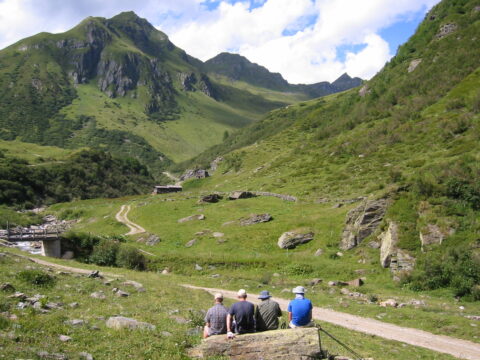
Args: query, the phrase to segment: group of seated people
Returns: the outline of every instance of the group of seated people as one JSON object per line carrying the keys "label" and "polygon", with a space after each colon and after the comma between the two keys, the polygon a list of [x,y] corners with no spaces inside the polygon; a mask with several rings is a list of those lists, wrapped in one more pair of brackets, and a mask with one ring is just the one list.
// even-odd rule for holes
{"label": "group of seated people", "polygon": [[[215,335],[227,334],[227,338],[232,338],[237,334],[242,334],[274,330],[279,329],[279,319],[282,315],[282,311],[278,303],[272,300],[269,291],[262,291],[258,297],[261,301],[256,307],[251,302],[247,301],[247,292],[242,288],[237,294],[238,301],[228,309],[223,304],[223,294],[217,293],[214,297],[215,305],[209,309],[205,317],[204,338]],[[305,298],[305,290],[302,286],[298,286],[291,291],[295,294],[295,299],[288,304],[289,328],[308,327],[315,326],[312,320],[312,311],[313,307],[311,301]]]}

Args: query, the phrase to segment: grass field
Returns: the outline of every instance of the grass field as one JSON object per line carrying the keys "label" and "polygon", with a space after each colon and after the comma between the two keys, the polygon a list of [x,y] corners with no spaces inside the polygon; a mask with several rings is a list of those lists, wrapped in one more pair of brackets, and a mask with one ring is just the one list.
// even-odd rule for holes
{"label": "grass field", "polygon": [[[51,206],[50,211],[62,217],[66,214],[82,218],[75,230],[107,235],[127,233],[128,229],[114,219],[122,204],[132,204],[129,219],[142,226],[150,233],[158,235],[161,239],[160,244],[152,247],[136,242],[137,247],[154,254],[151,266],[159,270],[168,267],[184,281],[205,286],[233,289],[244,287],[256,292],[259,287],[266,288],[276,294],[297,284],[307,285],[312,278],[323,278],[322,284],[310,288],[309,295],[317,305],[398,324],[479,342],[480,330],[465,315],[474,315],[480,311],[480,304],[476,302],[457,302],[449,290],[440,290],[428,292],[415,292],[394,283],[388,269],[381,269],[379,262],[379,251],[364,245],[341,256],[336,256],[345,214],[353,205],[332,209],[332,203],[318,204],[311,202],[290,203],[275,198],[263,197],[234,201],[223,200],[216,204],[197,204],[199,193],[136,197],[110,200],[92,200]],[[424,301],[427,305],[417,309],[412,306],[395,309],[387,309],[341,294],[340,289],[327,286],[327,282],[333,280],[347,281],[361,276],[367,277],[365,285],[355,290],[365,294],[367,298],[377,298],[382,301],[393,297],[400,303],[406,303],[414,299]],[[277,239],[283,232],[299,228],[312,229],[315,233],[315,240],[294,250],[283,250],[277,247]],[[247,226],[225,223],[261,213],[269,213],[274,217],[271,222]],[[206,220],[179,224],[177,220],[195,214],[205,214]],[[184,245],[193,238],[198,240],[190,249]],[[322,256],[313,256],[317,249],[325,250]],[[195,264],[202,265],[203,271],[195,271]],[[213,232],[224,233],[220,238],[214,237]]]}

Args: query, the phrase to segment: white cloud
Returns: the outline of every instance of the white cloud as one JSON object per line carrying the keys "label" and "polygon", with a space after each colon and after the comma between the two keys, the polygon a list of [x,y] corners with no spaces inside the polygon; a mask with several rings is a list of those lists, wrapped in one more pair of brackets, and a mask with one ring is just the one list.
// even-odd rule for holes
{"label": "white cloud", "polygon": [[[89,15],[109,17],[122,11],[133,10],[150,21],[168,34],[174,43],[192,55],[205,60],[223,51],[235,51],[274,71],[279,72],[292,83],[309,83],[326,80],[332,81],[344,72],[365,78],[373,76],[392,55],[386,42],[379,34],[380,30],[411,14],[424,11],[440,1],[437,0],[246,0],[232,4],[225,0],[218,1],[208,0],[81,0],[0,0],[0,49],[24,37],[43,31],[57,32],[66,30]],[[339,59],[336,54],[339,46],[365,45],[360,51],[347,53],[344,59]],[[211,5],[216,2],[220,4],[212,10]],[[251,9],[251,2],[258,6]]]}

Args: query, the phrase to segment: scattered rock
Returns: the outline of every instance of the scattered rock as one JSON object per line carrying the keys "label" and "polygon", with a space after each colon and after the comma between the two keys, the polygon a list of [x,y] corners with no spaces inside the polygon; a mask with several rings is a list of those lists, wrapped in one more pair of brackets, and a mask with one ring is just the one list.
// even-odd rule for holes
{"label": "scattered rock", "polygon": [[77,327],[85,325],[87,323],[84,320],[80,319],[74,319],[70,320],[66,320],[64,323],[64,324],[71,326]]}
{"label": "scattered rock", "polygon": [[154,330],[157,328],[153,325],[145,322],[140,322],[134,319],[129,318],[120,316],[116,316],[114,317],[110,317],[106,322],[106,326],[113,329],[117,330],[124,329],[135,329],[150,330]]}
{"label": "scattered rock", "polygon": [[95,270],[91,272],[88,276],[90,278],[98,278],[102,277],[100,276],[100,272],[99,270]]}
{"label": "scattered rock", "polygon": [[422,61],[422,59],[415,59],[411,61],[408,68],[408,73],[410,73],[414,71]]}
{"label": "scattered rock", "polygon": [[89,295],[91,296],[89,297],[102,300],[106,299],[106,297],[104,293],[102,292],[104,291],[97,291],[99,292],[95,292]]}
{"label": "scattered rock", "polygon": [[37,353],[37,356],[41,359],[60,360],[67,360],[68,358],[65,354],[57,353],[49,353],[45,351],[41,351]]}
{"label": "scattered rock", "polygon": [[268,192],[257,191],[252,193],[256,196],[260,196],[275,197],[285,201],[293,202],[297,202],[298,200],[298,198],[294,196],[290,195],[281,194]]}
{"label": "scattered rock", "polygon": [[332,287],[335,286],[347,286],[348,284],[344,282],[338,281],[329,281],[328,284],[328,286]]}
{"label": "scattered rock", "polygon": [[315,257],[319,257],[320,256],[324,253],[323,249],[317,249],[314,255]]}
{"label": "scattered rock", "polygon": [[226,226],[233,225],[237,223],[235,220],[231,220],[233,221],[228,221],[222,224],[222,226]]}
{"label": "scattered rock", "polygon": [[169,337],[173,336],[172,333],[171,333],[167,331],[162,331],[161,334],[163,337]]}
{"label": "scattered rock", "polygon": [[256,195],[251,192],[245,191],[235,191],[231,193],[228,198],[230,200],[234,200],[252,198],[256,196]]}
{"label": "scattered rock", "polygon": [[381,302],[378,304],[382,307],[392,307],[396,308],[398,306],[398,302],[396,300],[392,299],[388,299],[388,300]]}
{"label": "scattered rock", "polygon": [[141,237],[136,241],[141,242],[142,242],[149,246],[154,246],[161,242],[161,241],[160,237],[154,234],[147,234],[149,235],[145,237]]}
{"label": "scattered rock", "polygon": [[122,285],[127,286],[133,286],[137,291],[138,292],[145,292],[146,290],[142,284],[138,282],[132,280],[128,280],[124,282],[123,281]]}
{"label": "scattered rock", "polygon": [[172,315],[174,316],[171,316],[169,317],[177,323],[180,324],[185,324],[189,323],[189,320],[186,319],[180,316]]}
{"label": "scattered rock", "polygon": [[360,244],[363,240],[374,232],[383,219],[387,208],[387,199],[378,199],[380,200],[365,201],[359,206],[353,209],[347,214],[346,223],[342,236],[340,247],[344,250],[348,250],[353,248]]}
{"label": "scattered rock", "polygon": [[24,293],[18,292],[16,292],[12,295],[8,296],[8,298],[21,300],[22,301],[27,299],[27,297]]}
{"label": "scattered rock", "polygon": [[198,241],[197,239],[193,239],[189,241],[185,244],[185,247],[189,248],[190,247],[191,247],[197,243]]}
{"label": "scattered rock", "polygon": [[221,238],[225,236],[225,234],[220,232],[215,232],[211,235],[215,238]]}
{"label": "scattered rock", "polygon": [[9,283],[4,283],[0,285],[0,291],[7,292],[15,292],[15,287]]}
{"label": "scattered rock", "polygon": [[199,202],[200,204],[205,203],[215,203],[219,202],[219,201],[224,198],[221,195],[217,194],[212,194],[204,196],[199,200]]}
{"label": "scattered rock", "polygon": [[94,359],[92,355],[86,352],[83,352],[79,353],[79,355],[80,357],[85,359],[86,360],[92,360]]}
{"label": "scattered rock", "polygon": [[469,315],[465,316],[465,317],[471,320],[480,321],[480,316],[472,315]]}
{"label": "scattered rock", "polygon": [[123,291],[119,289],[115,292],[115,294],[116,296],[121,297],[128,297],[130,294],[127,292]]}
{"label": "scattered rock", "polygon": [[363,286],[364,282],[361,278],[358,278],[347,282],[348,286],[357,287]]}
{"label": "scattered rock", "polygon": [[183,223],[196,220],[205,220],[205,215],[201,214],[197,214],[199,215],[192,215],[178,220],[178,223]]}
{"label": "scattered rock", "polygon": [[272,277],[273,276],[274,277],[278,277],[282,276],[278,273],[273,273]]}
{"label": "scattered rock", "polygon": [[297,230],[293,230],[285,233],[281,235],[277,243],[280,248],[285,249],[291,249],[295,248],[299,245],[307,243],[314,239],[314,232],[305,232]]}
{"label": "scattered rock", "polygon": [[161,274],[163,275],[167,275],[170,274],[170,269],[168,268],[164,268],[166,269],[162,270]]}
{"label": "scattered rock", "polygon": [[441,39],[450,34],[454,32],[458,29],[458,25],[454,23],[448,23],[441,26],[438,33],[434,36],[438,39]]}
{"label": "scattered rock", "polygon": [[343,257],[345,255],[341,252],[337,252],[335,255],[339,257]]}
{"label": "scattered rock", "polygon": [[250,217],[243,219],[240,220],[240,225],[245,226],[261,223],[268,222],[272,220],[273,219],[271,215],[267,213],[263,214],[254,214],[250,215]]}
{"label": "scattered rock", "polygon": [[195,264],[195,270],[200,271],[204,270],[203,269],[203,267],[198,264]]}
{"label": "scattered rock", "polygon": [[64,335],[60,335],[59,338],[60,341],[65,342],[71,341],[73,339],[69,336]]}
{"label": "scattered rock", "polygon": [[219,278],[220,276],[220,274],[215,274],[211,275],[211,278]]}
{"label": "scattered rock", "polygon": [[79,307],[79,303],[77,302],[73,302],[69,304],[69,307],[72,308],[77,308]]}
{"label": "scattered rock", "polygon": [[309,282],[310,287],[311,286],[314,286],[319,284],[323,282],[323,280],[319,278],[315,278],[313,279]]}

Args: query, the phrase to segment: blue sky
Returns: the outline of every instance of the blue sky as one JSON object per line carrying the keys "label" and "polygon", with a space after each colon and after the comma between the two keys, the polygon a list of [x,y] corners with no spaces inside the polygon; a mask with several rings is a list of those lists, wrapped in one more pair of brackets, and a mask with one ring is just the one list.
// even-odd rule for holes
{"label": "blue sky", "polygon": [[111,17],[122,11],[132,10],[166,33],[175,44],[201,60],[206,60],[223,51],[237,52],[275,72],[279,72],[292,83],[309,83],[326,80],[332,81],[344,72],[367,79],[374,75],[395,53],[398,47],[411,36],[430,8],[440,0],[202,0],[11,0],[0,0],[0,48],[7,46],[23,38],[42,31],[61,32],[71,28],[87,16]]}

